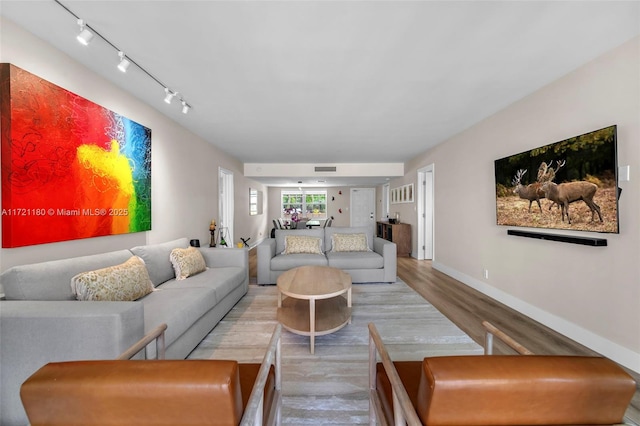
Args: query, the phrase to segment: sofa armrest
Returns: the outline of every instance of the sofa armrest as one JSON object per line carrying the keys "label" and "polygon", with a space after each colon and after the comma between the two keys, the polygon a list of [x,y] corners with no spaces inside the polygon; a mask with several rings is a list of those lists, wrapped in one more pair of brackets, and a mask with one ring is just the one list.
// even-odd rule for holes
{"label": "sofa armrest", "polygon": [[219,267],[226,267],[233,266],[245,268],[248,270],[248,250],[244,248],[216,248],[204,247],[199,249],[205,260],[207,266],[212,268]]}
{"label": "sofa armrest", "polygon": [[379,237],[374,237],[373,244],[374,252],[380,254],[383,258],[384,278],[383,282],[395,282],[397,277],[397,247],[395,243],[389,241]]}
{"label": "sofa armrest", "polygon": [[276,239],[266,239],[257,246],[257,284],[270,284],[271,259],[276,255]]}
{"label": "sofa armrest", "polygon": [[0,414],[0,424],[27,424],[27,419],[19,397],[20,385],[39,368],[49,362],[85,359],[113,359],[144,336],[144,311],[142,302],[36,301],[0,301]]}

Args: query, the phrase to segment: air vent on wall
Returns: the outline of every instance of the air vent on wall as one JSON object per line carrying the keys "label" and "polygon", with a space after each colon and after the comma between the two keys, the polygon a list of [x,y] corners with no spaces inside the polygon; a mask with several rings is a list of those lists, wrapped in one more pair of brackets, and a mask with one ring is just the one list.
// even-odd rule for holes
{"label": "air vent on wall", "polygon": [[314,170],[316,171],[314,172],[336,172],[336,167],[334,166],[315,166]]}

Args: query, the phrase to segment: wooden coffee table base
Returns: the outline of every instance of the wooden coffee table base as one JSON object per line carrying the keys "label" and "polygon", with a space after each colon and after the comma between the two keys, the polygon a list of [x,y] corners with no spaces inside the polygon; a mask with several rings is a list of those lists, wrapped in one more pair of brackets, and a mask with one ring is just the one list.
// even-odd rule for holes
{"label": "wooden coffee table base", "polygon": [[310,336],[310,351],[313,355],[315,348],[315,336],[326,335],[339,330],[351,322],[351,279],[349,275],[335,268],[315,266],[305,266],[288,271],[278,278],[278,305],[277,318],[284,328],[296,334]]}

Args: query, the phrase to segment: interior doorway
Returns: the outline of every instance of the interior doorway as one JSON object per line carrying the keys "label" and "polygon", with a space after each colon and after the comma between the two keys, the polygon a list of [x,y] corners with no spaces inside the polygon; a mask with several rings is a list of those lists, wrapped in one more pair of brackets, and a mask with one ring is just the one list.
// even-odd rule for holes
{"label": "interior doorway", "polygon": [[417,183],[418,181],[417,202],[417,226],[418,224],[417,235],[418,239],[417,246],[417,260],[433,260],[434,256],[434,167],[434,163],[418,170]]}
{"label": "interior doorway", "polygon": [[375,188],[351,188],[350,195],[350,226],[354,227],[361,226],[369,226],[375,234]]}
{"label": "interior doorway", "polygon": [[220,167],[219,170],[219,216],[218,241],[221,245],[223,240],[229,248],[234,246],[233,230],[234,226],[234,195],[233,172]]}

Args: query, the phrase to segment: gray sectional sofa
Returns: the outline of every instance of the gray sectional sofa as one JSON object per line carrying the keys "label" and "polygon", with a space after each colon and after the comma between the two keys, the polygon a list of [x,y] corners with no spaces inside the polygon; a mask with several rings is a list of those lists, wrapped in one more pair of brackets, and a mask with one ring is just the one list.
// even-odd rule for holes
{"label": "gray sectional sofa", "polygon": [[[13,267],[4,272],[0,277],[7,299],[0,302],[0,425],[24,425],[28,422],[19,397],[19,386],[33,373],[48,362],[88,359],[114,359],[155,327],[165,322],[168,326],[165,334],[166,358],[183,360],[224,316],[249,290],[248,250],[232,248],[200,248],[207,266],[206,271],[177,282],[169,257],[173,248],[188,248],[188,240],[184,238],[166,243],[142,246],[101,254]],[[72,277],[79,273],[121,264],[134,255],[141,257],[144,261],[155,290],[138,300],[127,302],[95,301],[75,301],[70,282]],[[155,344],[146,348],[146,358],[155,357]]]}
{"label": "gray sectional sofa", "polygon": [[[397,261],[396,244],[373,235],[373,229],[366,227],[329,227],[317,229],[275,230],[275,238],[265,240],[257,246],[257,284],[275,284],[279,275],[290,269],[300,266],[309,265],[318,265],[334,267],[343,270],[351,275],[353,283],[380,282],[395,282],[397,277]],[[301,235],[322,238],[322,254],[282,254],[285,250],[285,239],[287,235]],[[346,252],[334,252],[332,245],[332,236],[337,233],[348,234],[366,234],[367,242],[370,251]]]}

